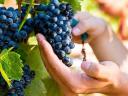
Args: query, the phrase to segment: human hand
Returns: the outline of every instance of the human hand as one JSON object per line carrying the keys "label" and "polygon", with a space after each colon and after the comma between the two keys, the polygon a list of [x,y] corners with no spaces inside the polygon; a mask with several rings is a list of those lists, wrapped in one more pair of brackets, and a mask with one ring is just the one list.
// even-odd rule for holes
{"label": "human hand", "polygon": [[79,22],[77,26],[72,29],[72,31],[74,42],[81,43],[81,38],[80,38],[83,33],[87,32],[88,36],[89,35],[87,40],[85,41],[88,42],[91,47],[92,48],[94,53],[99,61],[112,61],[119,65],[120,66],[124,65],[124,63],[128,64],[126,63],[128,62],[124,62],[125,57],[126,59],[127,53],[127,49],[123,46],[122,42],[118,39],[116,35],[112,30],[110,26],[108,25],[107,24],[104,20],[98,18],[90,15],[89,13],[85,12],[80,12],[76,14],[74,18],[78,19]]}
{"label": "human hand", "polygon": [[102,35],[105,35],[109,33],[106,32],[107,26],[107,25],[105,21],[101,19],[90,15],[89,13],[85,12],[78,12],[75,16],[74,18],[78,20],[79,22],[72,30],[73,35],[74,37],[74,41],[78,43],[81,43],[81,40],[80,35],[81,35],[86,32],[87,32],[87,33],[89,36],[88,42],[89,41],[91,40],[91,42],[94,38],[99,37]]}
{"label": "human hand", "polygon": [[128,1],[126,0],[96,0],[99,4],[102,10],[110,14],[110,15],[119,16],[124,16],[126,9],[127,11],[127,7]]}
{"label": "human hand", "polygon": [[[86,61],[82,63],[81,67],[83,71],[82,73],[80,72],[75,72],[73,71],[62,63],[54,53],[52,48],[51,46],[40,33],[39,35],[38,33],[37,38],[40,49],[40,53],[46,67],[46,68],[50,74],[55,80],[58,83],[62,90],[65,94],[65,96],[77,96],[78,93],[99,93],[110,94],[114,96],[118,96],[118,94],[122,94],[122,89],[121,89],[123,85],[122,84],[121,73],[118,67],[115,63],[109,61],[103,62],[100,63],[100,64]],[[124,94],[123,96],[125,96]]]}
{"label": "human hand", "polygon": [[7,8],[9,7],[18,8],[16,0],[5,0],[3,6]]}

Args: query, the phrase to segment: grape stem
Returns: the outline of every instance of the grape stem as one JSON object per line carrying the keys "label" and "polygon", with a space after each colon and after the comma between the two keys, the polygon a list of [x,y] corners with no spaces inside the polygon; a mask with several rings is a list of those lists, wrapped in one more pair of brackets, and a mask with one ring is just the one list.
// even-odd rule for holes
{"label": "grape stem", "polygon": [[21,11],[21,5],[23,0],[18,0],[18,9],[20,13]]}
{"label": "grape stem", "polygon": [[59,4],[59,0],[51,0],[51,3]]}
{"label": "grape stem", "polygon": [[82,40],[82,51],[83,57],[83,61],[86,61],[86,55],[85,46],[85,42],[86,41]]}
{"label": "grape stem", "polygon": [[[30,3],[24,2],[22,2],[23,5],[26,4],[30,5]],[[34,3],[33,1],[33,5],[40,5],[38,3]]]}
{"label": "grape stem", "polygon": [[24,25],[24,24],[26,21],[29,13],[31,9],[31,6],[32,8],[34,4],[34,0],[30,0],[30,4],[26,12],[26,14],[24,18],[19,27],[19,30],[17,31],[20,31]]}

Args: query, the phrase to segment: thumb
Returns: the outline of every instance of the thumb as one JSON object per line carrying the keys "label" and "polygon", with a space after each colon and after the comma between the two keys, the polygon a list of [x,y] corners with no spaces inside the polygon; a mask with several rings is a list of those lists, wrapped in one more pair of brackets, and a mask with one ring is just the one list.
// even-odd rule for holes
{"label": "thumb", "polygon": [[[86,12],[77,12],[77,15],[76,13],[74,18],[80,22],[72,29],[73,36],[74,35],[75,36],[79,36],[83,34],[84,33],[89,31],[91,23],[90,25],[90,23],[92,22],[88,21],[92,16],[88,13]],[[88,22],[89,22],[89,23],[88,24]]]}
{"label": "thumb", "polygon": [[89,31],[90,26],[85,22],[87,21],[80,21],[72,30],[73,35],[75,36],[79,36],[88,31]]}
{"label": "thumb", "polygon": [[102,64],[92,62],[84,61],[81,65],[82,70],[85,72],[86,72],[87,75],[94,78],[104,80],[108,80],[108,78],[113,72],[112,73],[113,69],[112,71],[113,68],[108,68],[110,67],[105,65],[107,65],[111,63],[112,62],[103,62],[103,64],[101,63]]}

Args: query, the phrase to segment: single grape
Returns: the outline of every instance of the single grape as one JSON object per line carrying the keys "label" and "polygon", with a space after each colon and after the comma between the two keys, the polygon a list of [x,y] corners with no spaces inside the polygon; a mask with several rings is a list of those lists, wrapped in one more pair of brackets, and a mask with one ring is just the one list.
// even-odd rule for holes
{"label": "single grape", "polygon": [[62,60],[68,67],[72,66],[72,62],[73,63],[71,59],[70,58],[65,56]]}

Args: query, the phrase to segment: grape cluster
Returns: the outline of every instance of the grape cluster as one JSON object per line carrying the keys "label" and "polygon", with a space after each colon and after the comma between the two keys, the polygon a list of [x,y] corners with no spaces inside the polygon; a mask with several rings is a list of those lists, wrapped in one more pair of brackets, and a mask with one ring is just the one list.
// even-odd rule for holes
{"label": "grape cluster", "polygon": [[52,0],[48,5],[40,4],[40,5],[36,7],[36,9],[38,12],[34,19],[35,27],[36,32],[38,32],[44,35],[47,40],[51,45],[54,51],[58,57],[58,58],[62,60],[63,63],[69,67],[72,65],[72,60],[67,55],[71,53],[71,49],[75,48],[74,47],[74,43],[70,40],[72,39],[71,30],[71,24],[70,22],[73,17],[73,11],[71,5],[67,3],[60,3],[56,0]]}
{"label": "grape cluster", "polygon": [[24,65],[23,70],[24,72],[21,80],[17,81],[18,80],[13,80],[12,83],[12,87],[8,90],[8,89],[7,83],[6,82],[3,78],[1,74],[0,75],[0,87],[5,90],[6,89],[7,90],[9,91],[8,92],[6,96],[20,96],[24,96],[24,90],[26,87],[26,86],[30,84],[32,80],[35,76],[35,72],[31,70],[30,69],[29,65]]}
{"label": "grape cluster", "polygon": [[24,73],[21,80],[19,81],[15,81],[17,80],[12,81],[12,87],[9,89],[8,94],[7,96],[24,96],[24,90],[28,84],[30,84],[35,75],[35,72],[30,70],[29,66],[28,65],[24,65],[23,72],[24,70]]}
{"label": "grape cluster", "polygon": [[7,10],[5,7],[0,7],[0,48],[1,50],[6,49],[12,47],[15,49],[19,48],[18,47],[18,43],[20,43],[24,41],[28,38],[28,34],[33,30],[31,26],[31,25],[33,22],[33,20],[32,19],[28,19],[23,27],[20,31],[18,30],[20,25],[22,21],[21,18],[21,14],[23,14],[19,12],[18,9],[15,9],[11,7],[10,6]]}
{"label": "grape cluster", "polygon": [[[25,23],[22,27],[20,31],[19,30],[20,25],[25,15],[26,11],[27,10],[23,10],[24,5],[21,12],[18,11],[18,9],[15,9],[11,7],[7,8],[3,7],[0,7],[0,51],[4,50],[5,49],[13,47],[14,50],[18,48],[20,43],[25,42],[27,39],[30,33],[31,32],[33,31],[34,23],[32,18],[28,18],[25,22]],[[9,90],[7,95],[5,96],[24,96],[24,92],[23,90],[31,81],[34,77],[35,74],[34,71],[31,71],[28,65],[25,65],[23,69],[24,73],[24,75],[23,75],[21,80],[19,81],[14,80],[12,83],[12,87]],[[3,80],[1,73],[0,75],[0,87],[3,89],[7,89],[7,84],[4,79]]]}

